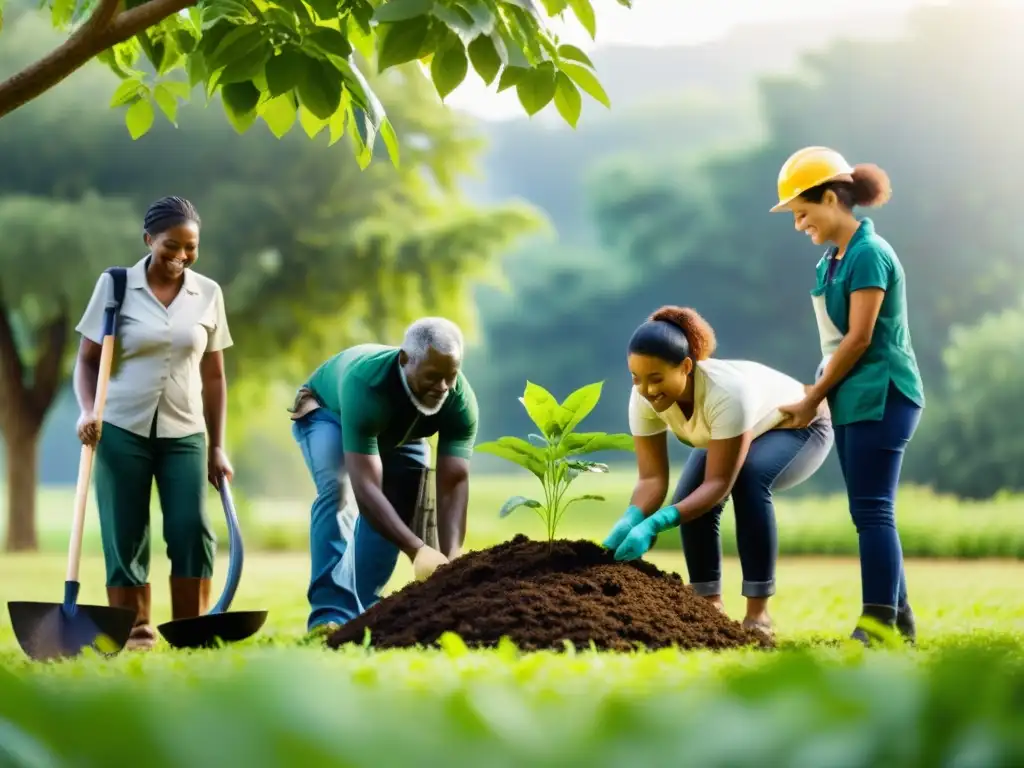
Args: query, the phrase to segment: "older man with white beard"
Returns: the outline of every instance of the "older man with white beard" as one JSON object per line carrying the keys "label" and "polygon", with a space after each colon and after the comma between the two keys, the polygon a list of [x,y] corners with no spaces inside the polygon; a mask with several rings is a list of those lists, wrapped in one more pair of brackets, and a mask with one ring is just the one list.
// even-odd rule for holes
{"label": "older man with white beard", "polygon": [[[319,366],[299,390],[292,411],[293,432],[318,493],[312,505],[310,538],[311,578],[307,595],[311,609],[306,628],[312,633],[329,632],[357,616],[377,602],[396,565],[399,551],[411,559],[416,579],[423,580],[459,553],[464,542],[469,485],[469,464],[477,431],[478,409],[475,395],[461,369],[464,343],[460,328],[444,318],[421,318],[408,327],[401,347],[365,343],[342,351]],[[438,435],[436,477],[438,550],[428,545],[411,528],[430,458],[427,437]]]}

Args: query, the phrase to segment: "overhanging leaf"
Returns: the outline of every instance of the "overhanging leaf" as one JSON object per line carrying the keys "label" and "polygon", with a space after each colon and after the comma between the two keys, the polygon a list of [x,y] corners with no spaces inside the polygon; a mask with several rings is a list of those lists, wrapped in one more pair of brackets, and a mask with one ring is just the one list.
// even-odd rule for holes
{"label": "overhanging leaf", "polygon": [[582,108],[582,98],[575,84],[562,72],[557,72],[556,77],[556,86],[554,100],[557,110],[564,120],[573,128],[577,127]]}
{"label": "overhanging leaf", "polygon": [[456,0],[456,5],[464,10],[472,18],[474,22],[479,28],[482,34],[491,35],[494,30],[496,22],[496,18],[490,7],[482,0]]}
{"label": "overhanging leaf", "polygon": [[560,64],[561,71],[568,75],[584,92],[608,108],[612,107],[610,101],[603,87],[593,73],[588,69],[576,63],[564,61]]}
{"label": "overhanging leaf", "polygon": [[191,90],[187,83],[181,81],[171,80],[164,80],[159,84],[173,95],[184,100],[188,100],[191,94]]}
{"label": "overhanging leaf", "polygon": [[245,56],[253,50],[265,42],[258,24],[237,26],[230,30],[216,46],[211,50],[200,44],[200,48],[204,53],[208,69],[212,72],[222,68]]}
{"label": "overhanging leaf", "polygon": [[396,168],[400,166],[400,145],[396,133],[389,119],[385,118],[381,123],[379,127],[379,134],[384,142],[390,158],[393,164]]}
{"label": "overhanging leaf", "polygon": [[310,44],[325,54],[336,56],[345,59],[352,53],[352,48],[346,36],[337,30],[325,27],[320,27],[305,38]]}
{"label": "overhanging leaf", "polygon": [[339,14],[339,4],[338,0],[306,0],[321,20],[332,20],[337,18]]}
{"label": "overhanging leaf", "polygon": [[364,170],[368,167],[373,155],[373,147],[377,133],[366,111],[350,100],[347,108],[349,114],[347,123],[349,135],[355,149],[355,157],[360,168]]}
{"label": "overhanging leaf", "polygon": [[517,85],[531,70],[528,68],[511,65],[507,65],[503,70],[496,90],[500,93],[509,88]]}
{"label": "overhanging leaf", "polygon": [[373,20],[382,23],[391,23],[411,19],[429,14],[434,6],[434,0],[388,0],[377,7],[373,14]]}
{"label": "overhanging leaf", "polygon": [[137,140],[147,133],[152,126],[155,118],[154,111],[151,102],[147,99],[140,99],[130,106],[126,112],[125,117],[126,126],[132,139]]}
{"label": "overhanging leaf", "polygon": [[269,43],[261,43],[247,53],[228,64],[220,74],[220,82],[225,85],[254,79],[264,73],[264,65],[271,50]]}
{"label": "overhanging leaf", "polygon": [[298,83],[297,90],[300,101],[317,119],[326,121],[332,116],[341,104],[342,84],[342,74],[327,61],[306,57],[303,66],[303,74]]}
{"label": "overhanging leaf", "polygon": [[476,72],[487,85],[491,84],[501,68],[502,60],[491,36],[487,35],[480,35],[469,44],[468,51],[470,60]]}
{"label": "overhanging leaf", "polygon": [[149,88],[138,78],[131,78],[122,82],[115,91],[111,98],[109,106],[114,107],[120,106],[131,103],[138,98],[144,98],[148,96]]}
{"label": "overhanging leaf", "polygon": [[422,49],[428,37],[430,28],[429,17],[425,16],[418,16],[387,25],[381,33],[378,60],[378,71],[382,72],[391,67],[400,65],[420,58]]}
{"label": "overhanging leaf", "polygon": [[284,47],[280,53],[267,61],[265,68],[265,74],[270,95],[276,97],[289,91],[296,87],[305,70],[306,56],[294,47]]}
{"label": "overhanging leaf", "polygon": [[176,116],[178,106],[177,101],[174,95],[167,87],[166,83],[158,83],[153,92],[153,98],[157,105],[171,124],[177,126]]}
{"label": "overhanging leaf", "polygon": [[450,7],[435,3],[431,11],[432,15],[443,23],[467,45],[483,33],[483,25],[479,24],[466,10],[458,6]]}
{"label": "overhanging leaf", "polygon": [[297,105],[292,93],[284,93],[266,102],[261,110],[261,116],[275,137],[280,139],[290,131],[297,117]]}
{"label": "overhanging leaf", "polygon": [[453,34],[449,34],[446,44],[440,50],[435,53],[431,63],[431,77],[435,87],[442,101],[463,82],[468,71],[468,62],[465,50],[459,38]]}
{"label": "overhanging leaf", "polygon": [[321,119],[312,114],[309,109],[300,104],[298,110],[299,122],[307,136],[312,139],[316,137],[322,130],[328,126],[329,121]]}
{"label": "overhanging leaf", "polygon": [[342,105],[331,117],[329,123],[329,139],[328,146],[332,146],[340,140],[345,134],[350,106],[350,96],[346,90],[342,97]]}
{"label": "overhanging leaf", "polygon": [[560,57],[581,63],[592,69],[594,68],[592,61],[585,52],[576,46],[569,44],[562,44],[558,46],[557,51]]}
{"label": "overhanging leaf", "polygon": [[590,0],[568,0],[569,5],[582,25],[586,30],[592,39],[596,39],[596,19],[594,9]]}
{"label": "overhanging leaf", "polygon": [[514,496],[505,501],[499,511],[499,518],[507,517],[513,511],[518,508],[523,506],[534,509],[541,509],[542,505],[539,501],[522,496]]}
{"label": "overhanging leaf", "polygon": [[244,133],[253,123],[257,116],[256,110],[260,97],[260,92],[250,80],[239,83],[234,83],[224,86],[221,90],[222,103],[229,121],[238,133]]}

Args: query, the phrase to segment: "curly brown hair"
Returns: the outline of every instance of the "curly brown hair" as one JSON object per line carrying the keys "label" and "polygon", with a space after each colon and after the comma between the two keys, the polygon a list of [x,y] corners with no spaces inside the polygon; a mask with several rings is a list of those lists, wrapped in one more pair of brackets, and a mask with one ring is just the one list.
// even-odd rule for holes
{"label": "curly brown hair", "polygon": [[834,191],[843,207],[852,210],[855,206],[870,207],[877,207],[889,202],[892,194],[891,184],[888,174],[878,166],[873,164],[858,164],[853,168],[852,180],[840,180],[827,182],[804,192],[800,197],[811,203],[819,204],[828,190]]}
{"label": "curly brown hair", "polygon": [[649,316],[649,321],[654,322],[658,321],[670,323],[678,327],[686,337],[690,350],[690,354],[694,362],[709,359],[713,354],[717,345],[716,337],[713,328],[697,311],[691,308],[668,305],[660,308]]}

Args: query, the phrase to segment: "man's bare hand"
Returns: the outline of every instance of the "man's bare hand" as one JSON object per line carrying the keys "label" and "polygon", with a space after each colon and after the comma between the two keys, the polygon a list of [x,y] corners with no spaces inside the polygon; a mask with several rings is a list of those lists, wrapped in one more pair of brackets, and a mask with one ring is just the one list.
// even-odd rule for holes
{"label": "man's bare hand", "polygon": [[449,560],[439,551],[427,545],[423,545],[417,552],[412,562],[414,572],[414,576],[417,581],[423,581],[430,577],[439,566],[449,563]]}

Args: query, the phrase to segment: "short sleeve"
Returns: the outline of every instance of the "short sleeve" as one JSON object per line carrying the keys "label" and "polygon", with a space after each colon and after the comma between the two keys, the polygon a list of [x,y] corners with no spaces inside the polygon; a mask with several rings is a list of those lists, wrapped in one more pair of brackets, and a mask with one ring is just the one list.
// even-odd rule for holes
{"label": "short sleeve", "polygon": [[647,400],[640,396],[634,387],[631,391],[628,413],[631,435],[637,437],[653,436],[667,432],[668,428],[665,422],[659,417],[657,413]]}
{"label": "short sleeve", "polygon": [[94,289],[84,313],[75,329],[77,333],[97,344],[102,344],[103,334],[104,315],[107,302],[113,299],[113,286],[112,279],[108,273],[102,273],[96,283]]}
{"label": "short sleeve", "polygon": [[882,249],[875,247],[866,247],[858,252],[850,268],[849,279],[849,292],[853,292],[870,288],[888,289],[892,272],[892,263],[888,256]]}
{"label": "short sleeve", "polygon": [[233,341],[229,330],[224,299],[222,289],[217,285],[214,300],[215,326],[210,334],[207,348],[208,352],[216,352],[233,346]]}
{"label": "short sleeve", "polygon": [[452,413],[439,430],[438,435],[438,454],[457,457],[468,460],[472,458],[474,444],[478,428],[479,411],[475,393],[463,377],[461,384],[458,404],[452,409]]}
{"label": "short sleeve", "polygon": [[710,433],[710,440],[721,440],[734,438],[753,428],[757,422],[756,400],[748,387],[743,385],[727,387],[717,386],[711,388],[706,397],[704,407]]}
{"label": "short sleeve", "polygon": [[379,454],[377,438],[380,430],[379,426],[381,411],[378,399],[367,384],[356,376],[344,376],[339,384],[339,407],[342,430],[343,452],[373,455]]}

